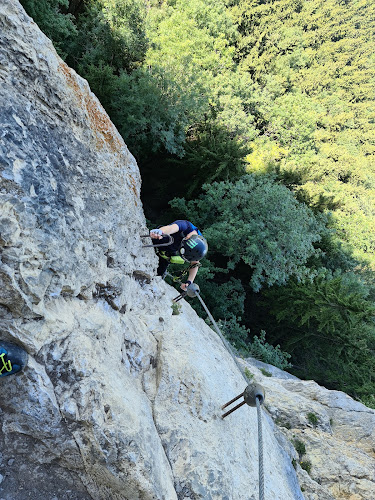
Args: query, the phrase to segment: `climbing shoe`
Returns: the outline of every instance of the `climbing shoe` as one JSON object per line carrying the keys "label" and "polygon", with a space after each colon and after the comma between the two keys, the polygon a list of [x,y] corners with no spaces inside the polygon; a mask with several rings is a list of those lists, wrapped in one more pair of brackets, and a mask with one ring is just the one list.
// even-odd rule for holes
{"label": "climbing shoe", "polygon": [[25,350],[18,346],[14,344],[4,341],[0,341],[0,377],[15,374],[23,369],[27,362],[27,354]]}

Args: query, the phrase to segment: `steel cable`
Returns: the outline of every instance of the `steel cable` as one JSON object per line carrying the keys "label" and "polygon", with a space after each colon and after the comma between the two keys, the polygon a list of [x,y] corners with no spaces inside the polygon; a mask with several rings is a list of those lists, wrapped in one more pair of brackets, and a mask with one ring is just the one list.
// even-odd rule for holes
{"label": "steel cable", "polygon": [[215,329],[222,341],[224,345],[224,346],[232,357],[233,359],[240,371],[247,384],[249,384],[250,381],[244,372],[242,367],[239,363],[235,356],[231,347],[220,330],[216,322],[207,307],[200,295],[198,292],[196,295],[198,298],[209,317]]}
{"label": "steel cable", "polygon": [[[263,455],[263,441],[262,430],[261,409],[261,405],[259,397],[255,397],[257,410],[258,428],[258,454],[259,476],[259,500],[264,500],[264,478]],[[197,296],[202,306],[206,312],[212,323],[217,333],[222,341],[224,346],[229,353],[232,357],[235,363],[246,382],[248,385],[250,381],[244,372],[242,367],[238,361],[230,345],[220,330],[216,322],[205,303],[201,297],[198,289],[194,292],[194,296]],[[171,276],[173,276],[168,273],[165,273]],[[183,298],[184,294],[180,297]],[[243,404],[241,402],[240,406]]]}
{"label": "steel cable", "polygon": [[261,411],[261,407],[260,402],[258,397],[255,397],[256,401],[258,421],[258,446],[259,468],[259,500],[264,500],[264,478],[263,457],[263,447],[262,428]]}
{"label": "steel cable", "polygon": [[[258,397],[256,397],[257,416],[258,422],[258,452],[259,474],[259,500],[264,500],[264,478],[263,455],[263,443],[262,428],[261,409],[261,405]],[[216,331],[220,337],[224,345],[228,351],[231,355],[240,371],[247,383],[250,383],[242,368],[238,362],[233,352],[231,347],[226,340],[220,330],[216,322],[204,302],[199,293],[195,293],[209,317]]]}

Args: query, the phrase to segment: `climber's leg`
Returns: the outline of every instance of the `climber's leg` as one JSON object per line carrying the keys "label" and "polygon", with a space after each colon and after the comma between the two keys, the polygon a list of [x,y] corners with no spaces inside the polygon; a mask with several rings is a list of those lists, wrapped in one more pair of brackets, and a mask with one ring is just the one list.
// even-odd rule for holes
{"label": "climber's leg", "polygon": [[169,261],[166,259],[159,256],[159,263],[157,271],[157,275],[159,276],[163,276],[167,269],[169,265]]}

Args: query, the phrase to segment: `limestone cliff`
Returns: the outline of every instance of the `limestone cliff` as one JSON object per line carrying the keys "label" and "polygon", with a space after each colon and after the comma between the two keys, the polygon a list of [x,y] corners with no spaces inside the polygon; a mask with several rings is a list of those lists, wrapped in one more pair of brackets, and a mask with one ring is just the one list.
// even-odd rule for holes
{"label": "limestone cliff", "polygon": [[[0,5],[1,159],[0,224],[0,338],[23,345],[29,355],[28,367],[18,375],[1,378],[0,415],[1,434],[0,475],[0,498],[6,500],[72,500],[199,499],[256,500],[258,484],[256,411],[246,406],[222,421],[220,406],[242,391],[245,385],[237,367],[212,329],[184,301],[180,315],[172,315],[171,300],[177,292],[155,276],[156,259],[152,250],[142,249],[140,235],[147,231],[140,196],[140,175],[134,159],[86,82],[63,63],[48,40],[15,0],[3,0]],[[346,397],[276,372],[267,379],[250,360],[248,367],[267,388],[267,409],[263,410],[265,463],[265,496],[271,500],[350,498],[354,500],[374,498],[374,412]],[[306,455],[312,463],[310,475],[299,466],[299,458],[291,442],[297,436],[306,442]],[[306,418],[310,409],[318,418],[313,427]]]}

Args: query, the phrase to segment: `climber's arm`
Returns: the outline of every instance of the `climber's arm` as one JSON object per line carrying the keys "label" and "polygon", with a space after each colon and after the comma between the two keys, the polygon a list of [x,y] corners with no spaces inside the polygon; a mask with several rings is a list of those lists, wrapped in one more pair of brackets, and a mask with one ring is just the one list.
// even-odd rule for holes
{"label": "climber's arm", "polygon": [[197,274],[200,264],[198,261],[193,261],[195,262],[191,262],[191,266],[189,269],[188,279],[186,283],[181,284],[180,288],[185,291],[189,285],[189,284],[193,283],[194,280]]}
{"label": "climber's arm", "polygon": [[164,235],[170,235],[178,232],[179,231],[179,227],[176,223],[169,225],[161,227],[160,229],[161,229]]}
{"label": "climber's arm", "polygon": [[160,239],[164,237],[162,236],[169,235],[179,232],[179,227],[177,224],[173,223],[173,224],[165,226],[159,227],[161,228],[151,230],[150,233],[151,238],[156,239]]}

